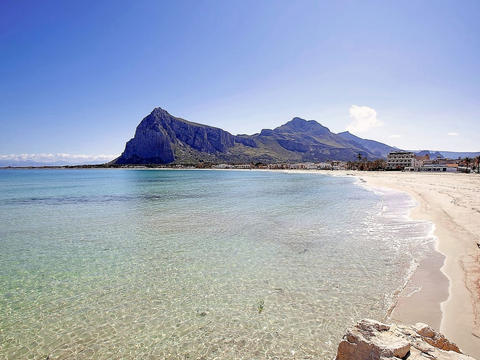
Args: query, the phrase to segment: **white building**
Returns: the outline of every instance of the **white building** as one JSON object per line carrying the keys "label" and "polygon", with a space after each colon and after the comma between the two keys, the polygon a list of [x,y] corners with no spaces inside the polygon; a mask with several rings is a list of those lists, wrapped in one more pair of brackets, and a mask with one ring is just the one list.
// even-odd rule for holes
{"label": "white building", "polygon": [[237,164],[233,166],[235,169],[251,169],[252,166],[249,164]]}
{"label": "white building", "polygon": [[396,170],[403,170],[407,168],[410,170],[415,170],[421,166],[421,162],[418,160],[413,152],[395,151],[397,152],[392,152],[388,154],[387,159],[387,169]]}
{"label": "white building", "polygon": [[454,166],[453,164],[437,164],[433,163],[431,164],[426,164],[422,165],[419,171],[432,172],[457,172],[457,170],[458,166]]}
{"label": "white building", "polygon": [[332,170],[333,168],[332,164],[329,162],[321,162],[317,164],[317,168],[323,170]]}
{"label": "white building", "polygon": [[217,164],[219,165],[214,165],[213,168],[218,169],[232,169],[233,167],[233,165],[227,164]]}

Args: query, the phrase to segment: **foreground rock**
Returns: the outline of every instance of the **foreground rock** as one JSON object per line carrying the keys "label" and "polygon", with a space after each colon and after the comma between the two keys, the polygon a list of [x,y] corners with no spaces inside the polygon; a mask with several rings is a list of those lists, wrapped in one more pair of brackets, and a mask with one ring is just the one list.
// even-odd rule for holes
{"label": "foreground rock", "polygon": [[375,360],[398,359],[421,360],[425,359],[434,360],[434,359],[445,360],[455,359],[462,360],[476,360],[473,358],[463,354],[457,346],[442,335],[431,328],[427,325],[419,323],[413,326],[395,325],[388,325],[372,320],[367,319],[361,321],[348,331],[339,345],[336,360]]}

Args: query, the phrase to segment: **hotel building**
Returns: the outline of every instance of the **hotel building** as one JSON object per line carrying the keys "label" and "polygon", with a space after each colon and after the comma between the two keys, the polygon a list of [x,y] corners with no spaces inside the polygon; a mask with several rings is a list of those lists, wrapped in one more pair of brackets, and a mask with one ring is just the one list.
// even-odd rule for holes
{"label": "hotel building", "polygon": [[397,152],[392,152],[387,155],[387,169],[396,170],[403,170],[406,168],[411,168],[415,169],[422,165],[419,160],[418,160],[413,152],[395,151]]}

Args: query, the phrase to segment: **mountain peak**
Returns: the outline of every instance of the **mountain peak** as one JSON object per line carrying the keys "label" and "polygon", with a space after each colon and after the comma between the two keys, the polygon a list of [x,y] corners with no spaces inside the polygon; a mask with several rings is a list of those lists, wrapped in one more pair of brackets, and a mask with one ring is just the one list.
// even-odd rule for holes
{"label": "mountain peak", "polygon": [[156,109],[155,107],[151,113],[152,114],[163,115],[167,115],[171,116],[166,110],[160,107],[156,107]]}
{"label": "mountain peak", "polygon": [[298,117],[294,117],[290,122],[295,123],[304,123],[308,122],[308,121],[302,118]]}
{"label": "mountain peak", "polygon": [[300,129],[305,127],[305,126],[310,122],[300,117],[295,117],[280,127],[286,127],[296,129]]}
{"label": "mountain peak", "polygon": [[283,131],[287,130],[289,131],[304,132],[308,132],[313,134],[318,133],[322,133],[321,134],[330,132],[328,128],[322,125],[314,120],[306,120],[302,118],[298,117],[294,117],[293,119],[276,129]]}

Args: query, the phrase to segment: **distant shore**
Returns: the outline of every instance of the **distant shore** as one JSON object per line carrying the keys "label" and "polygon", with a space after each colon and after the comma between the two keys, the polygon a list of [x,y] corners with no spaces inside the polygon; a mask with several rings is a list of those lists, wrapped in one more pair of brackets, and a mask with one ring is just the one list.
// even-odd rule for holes
{"label": "distant shore", "polygon": [[399,296],[397,304],[391,315],[392,320],[406,323],[425,322],[437,328],[458,345],[467,354],[480,358],[480,244],[480,176],[473,174],[451,174],[399,172],[319,171],[319,173],[341,176],[354,176],[365,181],[366,185],[375,188],[387,188],[408,193],[416,200],[417,205],[410,214],[411,218],[434,222],[434,234],[437,239],[435,248],[438,252],[420,263],[403,292]]}

